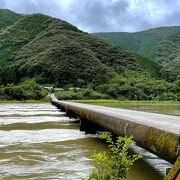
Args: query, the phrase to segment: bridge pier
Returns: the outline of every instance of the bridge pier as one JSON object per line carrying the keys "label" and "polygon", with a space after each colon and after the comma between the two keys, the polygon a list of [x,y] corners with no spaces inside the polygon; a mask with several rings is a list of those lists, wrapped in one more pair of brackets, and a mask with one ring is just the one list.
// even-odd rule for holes
{"label": "bridge pier", "polygon": [[70,118],[78,118],[79,116],[74,112],[68,109],[65,110],[67,116]]}
{"label": "bridge pier", "polygon": [[92,122],[85,118],[80,118],[80,131],[85,131],[85,133],[90,134],[96,134],[98,132],[102,131],[106,131],[106,129],[101,127],[101,126],[98,125]]}

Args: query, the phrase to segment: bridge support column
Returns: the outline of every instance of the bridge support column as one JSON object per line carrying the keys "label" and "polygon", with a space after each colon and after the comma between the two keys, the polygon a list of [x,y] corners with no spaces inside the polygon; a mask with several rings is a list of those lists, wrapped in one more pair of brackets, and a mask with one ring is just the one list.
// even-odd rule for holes
{"label": "bridge support column", "polygon": [[79,117],[76,113],[68,109],[66,111],[66,115],[70,118],[75,118]]}
{"label": "bridge support column", "polygon": [[80,131],[85,131],[85,133],[94,134],[98,132],[99,131],[105,131],[105,129],[90,121],[84,118],[81,118],[80,121]]}

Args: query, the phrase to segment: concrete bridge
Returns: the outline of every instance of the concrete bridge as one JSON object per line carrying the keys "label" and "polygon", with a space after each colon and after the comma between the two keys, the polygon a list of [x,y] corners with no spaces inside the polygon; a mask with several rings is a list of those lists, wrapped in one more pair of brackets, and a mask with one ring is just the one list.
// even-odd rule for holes
{"label": "concrete bridge", "polygon": [[53,104],[71,116],[76,116],[81,118],[81,129],[92,128],[96,128],[96,125],[101,127],[114,133],[114,134],[123,136],[128,135],[133,135],[137,145],[138,145],[146,149],[171,163],[175,163],[176,160],[180,154],[180,117],[155,113],[144,112],[131,110],[112,108],[100,106],[78,103],[62,101],[57,100],[55,96],[52,96],[52,104]]}

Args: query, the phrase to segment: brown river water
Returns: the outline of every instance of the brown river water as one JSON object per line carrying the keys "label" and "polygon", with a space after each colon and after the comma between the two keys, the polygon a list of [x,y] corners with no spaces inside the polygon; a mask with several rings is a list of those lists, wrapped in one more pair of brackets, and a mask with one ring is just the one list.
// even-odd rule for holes
{"label": "brown river water", "polygon": [[[49,179],[54,180],[58,179],[67,180],[74,180],[87,179],[93,167],[91,155],[95,150],[100,151],[107,150],[107,146],[97,138],[97,135],[89,135],[79,131],[79,126],[75,119],[70,119],[64,115],[66,114],[50,104],[0,104],[0,180],[14,180],[19,179],[42,180]],[[165,176],[166,168],[171,167],[171,165],[165,161],[137,146],[132,146],[133,151],[143,154],[143,159],[137,161],[132,167],[128,175],[127,180],[161,180]]]}

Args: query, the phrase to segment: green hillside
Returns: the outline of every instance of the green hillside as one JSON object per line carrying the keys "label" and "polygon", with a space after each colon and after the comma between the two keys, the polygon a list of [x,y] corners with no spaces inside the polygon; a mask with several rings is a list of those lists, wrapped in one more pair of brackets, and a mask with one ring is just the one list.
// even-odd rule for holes
{"label": "green hillside", "polygon": [[[0,100],[26,100],[31,99],[42,100],[46,99],[47,93],[43,88],[47,83],[56,86],[64,87],[65,90],[69,87],[81,87],[80,91],[63,91],[57,95],[62,99],[110,99],[149,100],[180,100],[179,87],[180,83],[172,72],[178,66],[173,64],[179,62],[179,56],[168,62],[164,68],[157,63],[142,56],[128,51],[120,47],[116,46],[89,34],[81,31],[67,22],[41,14],[21,15],[5,10],[1,10],[1,14],[9,12],[9,16],[2,15],[4,23],[9,19],[15,19],[10,23],[6,23],[0,31]],[[157,37],[152,40],[144,38],[144,43],[149,47],[157,41]],[[179,42],[173,35],[168,38],[175,43]],[[129,44],[126,39],[123,43],[133,47],[133,41]],[[144,52],[149,53],[150,50],[145,49]],[[166,78],[169,82],[159,79]],[[130,40],[129,36],[125,36]]]}
{"label": "green hillside", "polygon": [[31,15],[25,15],[19,20],[9,27],[2,30],[0,34],[1,37],[0,42],[0,61],[1,67],[0,72],[1,82],[5,84],[13,82],[18,82],[21,78],[28,77],[35,77],[45,83],[54,82],[61,84],[75,83],[83,80],[86,84],[90,82],[95,78],[97,74],[103,75],[107,79],[112,77],[115,73],[119,73],[127,69],[128,69],[147,74],[151,74],[157,77],[160,67],[156,63],[150,62],[146,59],[128,52],[125,50],[112,45],[79,30],[74,26],[64,21],[40,14],[35,14]]}
{"label": "green hillside", "polygon": [[161,69],[160,73],[163,79],[165,79],[170,82],[172,82],[176,80],[180,80],[180,55],[178,56],[174,59],[168,63],[167,63],[163,66],[165,67]]}
{"label": "green hillside", "polygon": [[139,32],[131,33],[122,32],[102,33],[93,33],[93,35],[103,39],[111,43],[122,47],[125,48],[130,51],[141,55],[142,56],[155,61],[163,65],[170,62],[171,61],[177,57],[180,53],[180,26],[175,26],[171,27],[161,27]]}
{"label": "green hillside", "polygon": [[7,62],[9,57],[16,51],[20,49],[25,45],[29,43],[32,39],[36,37],[36,35],[45,30],[51,22],[52,21],[50,17],[38,14],[34,15],[28,15],[24,16],[12,25],[7,28],[1,30],[0,35],[1,39],[0,40],[0,63]]}
{"label": "green hillside", "polygon": [[176,58],[171,61],[172,62],[167,63],[165,67],[170,70],[173,71],[175,71],[180,72],[180,56],[179,54]]}
{"label": "green hillside", "polygon": [[9,10],[5,9],[0,9],[0,30],[4,28],[13,24],[21,18],[22,18],[23,15],[15,13]]}

